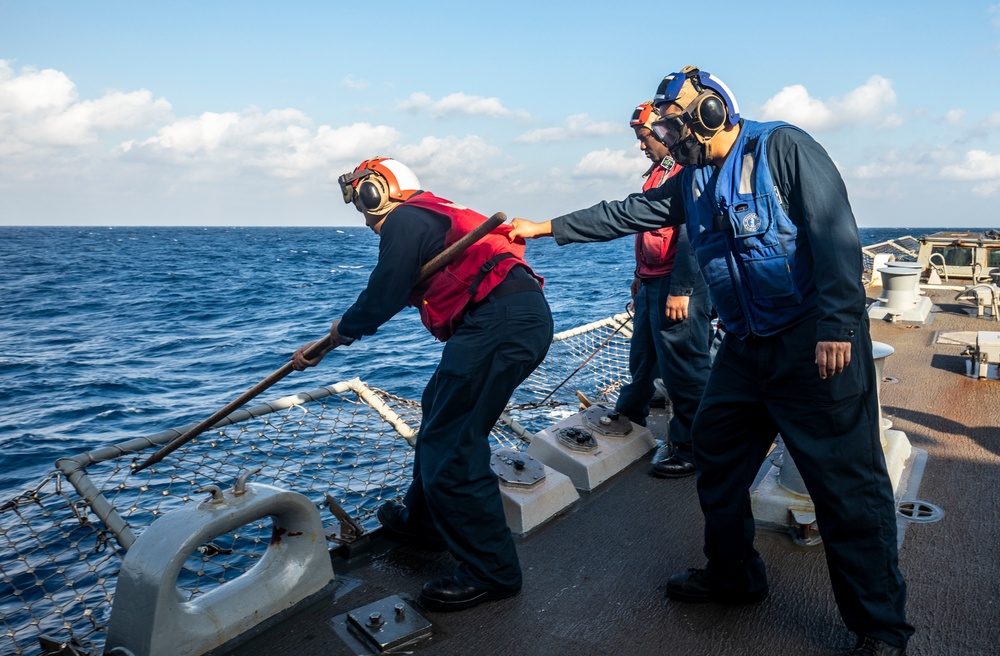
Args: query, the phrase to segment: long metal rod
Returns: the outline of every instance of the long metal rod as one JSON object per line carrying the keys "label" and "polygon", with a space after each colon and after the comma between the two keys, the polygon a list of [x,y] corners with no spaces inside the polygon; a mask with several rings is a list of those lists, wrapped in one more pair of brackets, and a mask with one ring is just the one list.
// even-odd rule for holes
{"label": "long metal rod", "polygon": [[[290,361],[218,411],[185,433],[164,446],[132,470],[133,474],[161,461],[166,456],[215,425],[219,421],[272,386],[294,370]],[[502,212],[497,212],[424,265],[421,269],[414,285],[419,284],[452,261],[456,256],[507,220],[506,215]],[[304,356],[310,360],[335,348],[328,334],[316,341],[305,351]]]}

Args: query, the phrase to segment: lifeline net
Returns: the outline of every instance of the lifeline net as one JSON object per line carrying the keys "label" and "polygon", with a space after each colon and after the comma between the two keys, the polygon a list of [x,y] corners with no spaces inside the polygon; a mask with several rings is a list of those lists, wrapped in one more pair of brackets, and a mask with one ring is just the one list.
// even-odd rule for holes
{"label": "lifeline net", "polygon": [[[183,505],[208,499],[207,485],[229,488],[238,475],[252,473],[250,481],[276,485],[304,494],[319,506],[331,545],[336,544],[340,524],[324,501],[328,494],[366,531],[378,527],[374,512],[384,500],[400,500],[409,485],[412,445],[421,421],[419,404],[367,386],[355,379],[233,413],[217,426],[183,446],[160,463],[132,476],[131,469],[163,444],[183,434],[191,425],[64,459],[41,483],[0,505],[0,654],[35,656],[48,653],[101,654],[122,556],[139,534],[159,516]],[[491,432],[491,448],[525,449],[532,435],[580,410],[578,392],[594,402],[612,406],[627,378],[631,317],[622,314],[556,335],[546,359],[513,395],[503,419]],[[189,557],[177,584],[189,600],[241,575],[264,553],[272,537],[269,519],[244,526],[201,547]],[[51,640],[49,648],[42,648],[41,636]]]}
{"label": "lifeline net", "polygon": [[893,256],[895,260],[912,262],[917,260],[920,246],[920,241],[910,235],[866,246],[862,248],[864,270],[862,277],[864,284],[868,285],[871,281],[873,266],[876,255],[883,253]]}

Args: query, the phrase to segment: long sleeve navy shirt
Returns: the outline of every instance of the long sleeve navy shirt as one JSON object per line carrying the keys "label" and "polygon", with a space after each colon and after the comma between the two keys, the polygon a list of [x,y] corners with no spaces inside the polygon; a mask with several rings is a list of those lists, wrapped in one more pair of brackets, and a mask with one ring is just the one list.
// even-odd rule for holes
{"label": "long sleeve navy shirt", "polygon": [[[770,171],[790,218],[797,227],[805,232],[817,293],[817,341],[849,341],[861,323],[865,309],[866,295],[861,281],[862,257],[859,234],[842,177],[827,153],[814,139],[797,130],[777,129],[768,137],[767,148]],[[606,241],[634,233],[670,225],[682,225],[686,220],[681,185],[681,174],[648,191],[631,195],[621,201],[605,202],[552,219],[552,233],[558,243]]]}
{"label": "long sleeve navy shirt", "polygon": [[355,339],[375,334],[378,328],[409,304],[409,295],[422,267],[442,251],[450,223],[447,218],[425,209],[408,206],[404,204],[389,213],[381,226],[378,261],[370,276],[366,287],[348,310],[344,312],[337,331],[345,337]]}
{"label": "long sleeve navy shirt", "polygon": [[670,276],[670,284],[669,295],[674,296],[692,296],[700,273],[700,269],[688,237],[686,225],[682,224],[677,226],[678,234],[673,265]]}

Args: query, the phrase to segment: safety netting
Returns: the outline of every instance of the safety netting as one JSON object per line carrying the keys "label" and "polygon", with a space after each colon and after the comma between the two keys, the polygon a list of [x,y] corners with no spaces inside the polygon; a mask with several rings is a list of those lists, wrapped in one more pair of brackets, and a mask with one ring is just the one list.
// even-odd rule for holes
{"label": "safety netting", "polygon": [[[305,495],[319,507],[331,548],[343,542],[353,526],[369,532],[378,526],[374,511],[385,501],[401,499],[410,482],[414,440],[419,439],[420,407],[417,401],[404,399],[355,379],[235,412],[158,463],[136,472],[136,466],[165,444],[184,434],[193,424],[58,460],[57,468],[36,485],[0,505],[0,654],[36,655],[102,653],[117,576],[128,548],[156,518],[180,507],[209,499],[213,487],[230,488],[240,479],[279,486]],[[546,359],[517,390],[490,436],[492,448],[525,449],[533,435],[591,403],[613,405],[621,385],[627,382],[631,316],[622,314],[555,335]],[[191,600],[243,574],[264,554],[272,538],[271,520],[263,518],[203,544],[187,558],[177,586],[182,595]]]}
{"label": "safety netting", "polygon": [[910,235],[862,247],[864,271],[862,278],[866,285],[871,282],[874,262],[878,254],[887,254],[894,260],[908,262],[916,261],[919,253],[920,241]]}

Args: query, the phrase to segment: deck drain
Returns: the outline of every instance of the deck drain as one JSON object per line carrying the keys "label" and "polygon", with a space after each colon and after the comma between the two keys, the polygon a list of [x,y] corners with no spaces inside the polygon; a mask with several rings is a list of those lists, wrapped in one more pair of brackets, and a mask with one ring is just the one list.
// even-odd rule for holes
{"label": "deck drain", "polygon": [[897,504],[897,513],[908,521],[920,523],[929,523],[939,521],[944,515],[944,511],[940,508],[934,505],[924,501],[915,500],[913,501],[904,501]]}

